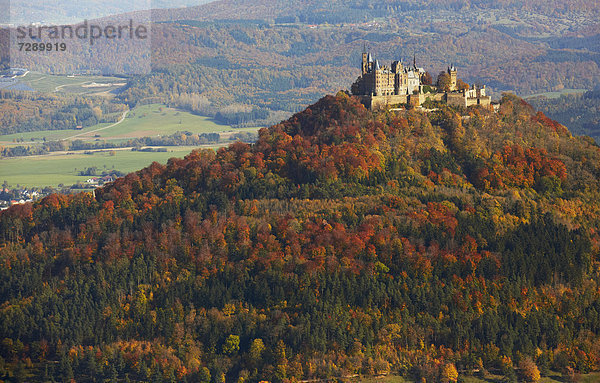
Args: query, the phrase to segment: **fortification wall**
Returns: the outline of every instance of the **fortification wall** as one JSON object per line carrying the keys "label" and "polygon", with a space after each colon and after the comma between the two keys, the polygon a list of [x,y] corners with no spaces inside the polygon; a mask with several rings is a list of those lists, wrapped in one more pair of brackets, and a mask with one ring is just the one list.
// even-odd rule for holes
{"label": "fortification wall", "polygon": [[485,106],[489,106],[491,103],[491,96],[471,97],[467,97],[461,93],[447,93],[446,98],[447,104],[451,106],[459,106],[466,107],[478,105]]}
{"label": "fortification wall", "polygon": [[362,96],[361,101],[367,108],[374,109],[386,108],[390,107],[394,105],[403,104],[407,103],[408,100],[407,95],[387,95],[383,96]]}
{"label": "fortification wall", "polygon": [[428,99],[432,101],[443,101],[445,96],[445,93],[425,93],[424,95],[424,99],[426,100]]}
{"label": "fortification wall", "polygon": [[461,106],[465,107],[466,105],[466,97],[461,93],[446,93],[446,101],[448,105],[453,106]]}

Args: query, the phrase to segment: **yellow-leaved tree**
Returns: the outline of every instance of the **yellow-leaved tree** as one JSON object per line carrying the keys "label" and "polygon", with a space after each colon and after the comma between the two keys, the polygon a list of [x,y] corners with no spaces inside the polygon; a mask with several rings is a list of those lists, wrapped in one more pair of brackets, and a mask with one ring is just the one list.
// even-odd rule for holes
{"label": "yellow-leaved tree", "polygon": [[537,382],[540,378],[540,372],[537,366],[533,360],[529,357],[524,357],[526,358],[522,358],[518,365],[520,373],[523,379],[527,382]]}
{"label": "yellow-leaved tree", "polygon": [[454,364],[452,363],[447,363],[443,368],[441,374],[441,381],[444,383],[457,382],[458,378],[458,372]]}

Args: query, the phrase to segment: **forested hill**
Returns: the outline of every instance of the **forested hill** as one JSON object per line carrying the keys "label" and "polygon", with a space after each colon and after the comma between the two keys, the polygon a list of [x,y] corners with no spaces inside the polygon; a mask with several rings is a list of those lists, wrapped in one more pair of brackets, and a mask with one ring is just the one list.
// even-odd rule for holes
{"label": "forested hill", "polygon": [[217,151],[205,150],[127,175],[93,194],[51,195],[38,203],[14,206],[0,215],[0,379],[100,381],[285,381],[393,373],[430,381],[456,381],[457,375],[485,369],[514,380],[517,372],[525,378],[536,377],[536,371],[588,372],[600,369],[600,303],[598,249],[600,149],[592,139],[577,137],[515,96],[504,96],[498,112],[479,108],[465,110],[370,112],[344,92],[323,99],[286,121],[261,131],[256,145],[237,143]]}
{"label": "forested hill", "polygon": [[442,10],[461,12],[473,10],[493,10],[501,8],[509,11],[520,10],[554,16],[559,12],[563,14],[574,12],[581,14],[582,12],[597,13],[598,9],[593,2],[581,0],[566,2],[555,0],[535,0],[519,1],[511,0],[499,2],[488,0],[432,0],[426,1],[404,0],[332,0],[326,3],[313,0],[220,0],[197,6],[191,6],[186,8],[164,9],[153,9],[153,20],[224,20],[241,19],[252,20],[279,19],[286,22],[297,20],[312,23],[320,23],[324,21],[331,23],[364,21],[366,18],[388,16],[396,13],[425,10],[434,12]]}

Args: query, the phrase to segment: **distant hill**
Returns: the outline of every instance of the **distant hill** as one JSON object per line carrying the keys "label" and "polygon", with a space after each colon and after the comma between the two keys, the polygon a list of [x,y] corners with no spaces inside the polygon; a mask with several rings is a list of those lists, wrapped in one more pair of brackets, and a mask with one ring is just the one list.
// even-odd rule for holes
{"label": "distant hill", "polygon": [[379,16],[386,16],[392,13],[398,14],[403,12],[424,11],[435,13],[442,11],[462,12],[496,10],[532,12],[556,17],[558,12],[569,18],[569,14],[590,12],[595,14],[599,12],[597,5],[594,1],[584,0],[569,2],[538,0],[497,2],[489,0],[462,0],[458,1],[442,0],[419,1],[413,0],[335,0],[324,2],[313,0],[293,0],[289,1],[281,0],[219,0],[206,5],[202,5],[186,9],[160,10],[156,12],[156,20],[179,20],[183,19],[206,20],[241,19],[274,19],[279,17],[293,20],[296,16],[303,21],[311,23],[319,23],[325,20],[331,23],[364,21]]}
{"label": "distant hill", "polygon": [[537,97],[529,100],[537,109],[541,110],[549,116],[565,125],[569,126],[574,133],[580,135],[587,135],[595,138],[597,141],[600,140],[600,87],[593,91],[588,91],[582,94],[573,94],[563,95],[558,98]]}
{"label": "distant hill", "polygon": [[83,0],[79,1],[65,0],[54,1],[50,2],[41,0],[33,0],[25,2],[12,0],[10,3],[10,22],[17,25],[25,25],[31,23],[73,23],[82,21],[86,19],[90,20],[128,12],[154,9],[155,8],[176,8],[196,6],[210,2],[212,0],[144,0],[140,1],[92,0]]}
{"label": "distant hill", "polygon": [[102,379],[138,381],[293,381],[309,379],[329,380],[356,375],[401,374],[415,380],[450,381],[483,369],[513,379],[560,371],[566,376],[600,370],[600,293],[598,289],[600,149],[592,140],[572,136],[568,130],[514,95],[503,96],[498,112],[477,107],[464,111],[444,107],[434,111],[368,111],[355,99],[342,92],[326,97],[285,121],[262,131],[255,145],[237,143],[217,151],[201,150],[163,166],[156,163],[95,191],[76,195],[52,195],[34,204],[17,205],[0,214],[0,375],[33,381],[72,378],[84,382]]}
{"label": "distant hill", "polygon": [[[433,78],[451,63],[458,68],[460,77],[467,82],[486,84],[488,92],[497,100],[505,90],[524,95],[564,89],[591,89],[600,83],[600,33],[597,4],[593,1],[562,2],[533,0],[520,2],[462,1],[334,1],[322,3],[311,0],[281,1],[277,0],[239,1],[222,0],[183,9],[158,9],[153,11],[152,50],[124,51],[125,47],[100,41],[95,44],[93,63],[106,64],[107,74],[128,73],[151,62],[152,72],[146,76],[134,76],[119,102],[135,103],[158,100],[172,106],[182,106],[180,100],[193,96],[203,101],[192,112],[215,117],[227,115],[225,122],[243,125],[267,126],[289,116],[316,101],[321,95],[349,87],[359,74],[359,58],[365,44],[382,63],[400,59],[410,63],[415,56],[419,65],[431,72]],[[20,65],[41,71],[64,74],[79,70],[81,63],[67,55],[28,55]],[[83,52],[85,47],[77,41],[69,41],[69,52]]]}

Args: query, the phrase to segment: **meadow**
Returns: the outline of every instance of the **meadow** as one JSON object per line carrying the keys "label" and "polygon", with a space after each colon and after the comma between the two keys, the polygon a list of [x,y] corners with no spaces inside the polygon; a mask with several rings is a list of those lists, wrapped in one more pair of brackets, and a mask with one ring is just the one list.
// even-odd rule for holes
{"label": "meadow", "polygon": [[[25,76],[20,78],[20,82],[25,84],[37,91],[49,93],[56,92],[60,92],[84,95],[112,95],[109,93],[123,87],[128,80],[124,78],[103,76],[64,76],[45,74],[34,72],[30,72]],[[110,86],[94,86],[93,83],[98,84],[106,85],[110,84]]]}
{"label": "meadow", "polygon": [[[113,124],[107,123],[92,126],[79,130],[51,130],[19,133],[6,135],[0,135],[0,145],[5,145],[31,143],[38,143],[44,140],[50,141],[70,139],[93,140],[122,141],[133,138],[174,134],[179,131],[187,131],[198,134],[205,133],[217,133],[253,131],[257,128],[239,129],[234,130],[231,126],[218,123],[209,117],[196,115],[188,112],[182,111],[159,104],[140,105],[130,111],[122,122],[110,128],[104,129]],[[14,142],[23,139],[23,143]]]}
{"label": "meadow", "polygon": [[138,170],[149,165],[154,161],[165,164],[170,157],[182,157],[198,147],[181,146],[183,147],[169,147],[167,152],[141,152],[128,150],[98,151],[91,154],[78,153],[25,157],[10,158],[0,159],[0,181],[5,182],[14,187],[18,185],[25,187],[42,187],[49,186],[56,187],[61,184],[68,186],[80,182],[85,182],[90,176],[78,176],[77,172],[90,167],[96,167],[100,173],[105,170],[116,170],[126,173]]}
{"label": "meadow", "polygon": [[523,98],[528,99],[538,97],[544,97],[552,99],[556,98],[560,98],[563,95],[580,94],[584,93],[589,90],[585,89],[563,89],[559,91],[551,91],[532,94],[526,96]]}
{"label": "meadow", "polygon": [[[114,140],[165,135],[170,135],[180,131],[188,131],[194,133],[219,133],[233,131],[230,126],[218,123],[209,117],[195,115],[188,112],[182,111],[159,104],[151,104],[136,107],[129,113],[123,122],[110,128],[78,137],[79,139],[100,138],[106,140]],[[90,130],[98,129],[98,126],[87,128]]]}
{"label": "meadow", "polygon": [[[186,131],[198,134],[207,133],[221,133],[222,144],[204,146],[208,147],[220,147],[228,144],[228,136],[234,133],[246,131],[256,131],[257,128],[234,129],[228,125],[219,124],[209,117],[195,115],[191,113],[170,108],[160,104],[150,104],[136,107],[127,114],[123,121],[117,124],[99,124],[79,130],[55,130],[20,133],[0,136],[0,145],[10,146],[39,144],[43,141],[71,140],[123,142],[134,138],[164,136],[171,135],[179,131]],[[49,186],[56,187],[60,184],[69,185],[85,181],[88,177],[78,176],[77,171],[94,166],[100,171],[114,169],[126,173],[141,169],[154,161],[165,163],[169,157],[183,157],[196,147],[185,146],[167,147],[167,152],[143,152],[127,150],[114,150],[115,155],[111,156],[109,150],[85,154],[80,151],[53,153],[48,155],[10,158],[0,159],[0,182],[6,181],[10,186],[42,187]]]}

